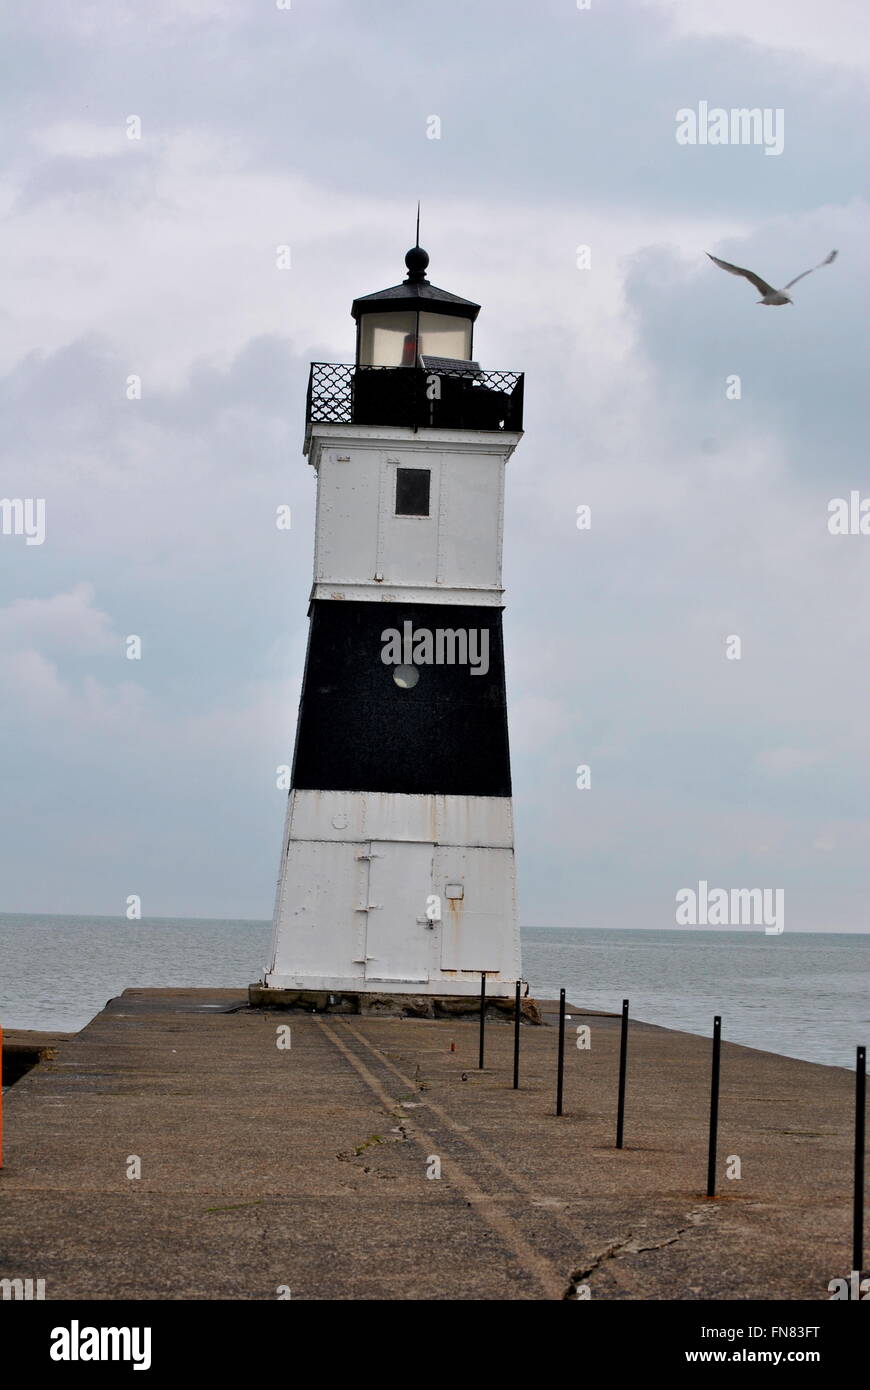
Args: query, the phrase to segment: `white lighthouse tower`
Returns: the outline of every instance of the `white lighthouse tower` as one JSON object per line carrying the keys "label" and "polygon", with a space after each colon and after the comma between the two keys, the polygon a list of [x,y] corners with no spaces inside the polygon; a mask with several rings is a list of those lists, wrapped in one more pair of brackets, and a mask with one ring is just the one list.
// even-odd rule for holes
{"label": "white lighthouse tower", "polygon": [[304,451],[317,477],[316,535],[309,638],[275,908],[272,958],[258,995],[291,1004],[354,1007],[354,995],[476,996],[485,971],[488,996],[510,996],[521,973],[502,636],[502,541],[505,467],[522,434],[522,375],[481,370],[472,355],[473,326],[480,306],[433,286],[425,276],[430,257],[417,245],[405,257],[408,276],[400,285],[354,300],[357,340],[355,365],[313,363],[309,383]]}

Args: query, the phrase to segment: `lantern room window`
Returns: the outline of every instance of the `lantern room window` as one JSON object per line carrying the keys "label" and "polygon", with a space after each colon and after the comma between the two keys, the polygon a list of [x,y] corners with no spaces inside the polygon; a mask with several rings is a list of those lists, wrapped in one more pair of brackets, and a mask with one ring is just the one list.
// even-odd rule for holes
{"label": "lantern room window", "polygon": [[403,311],[399,312],[379,312],[362,314],[360,322],[359,365],[383,367],[417,366],[421,355],[464,361],[470,360],[472,327],[471,320],[461,317],[424,311]]}
{"label": "lantern room window", "polygon": [[[416,338],[417,326],[417,314],[412,311],[397,313],[370,313],[362,316],[360,328],[359,365],[364,366],[395,367],[402,365],[415,365],[413,354],[413,342]],[[404,361],[410,347],[412,356],[410,363]]]}
{"label": "lantern room window", "polygon": [[422,355],[468,361],[471,354],[471,321],[454,315],[446,315],[428,312],[419,312],[418,355]]}

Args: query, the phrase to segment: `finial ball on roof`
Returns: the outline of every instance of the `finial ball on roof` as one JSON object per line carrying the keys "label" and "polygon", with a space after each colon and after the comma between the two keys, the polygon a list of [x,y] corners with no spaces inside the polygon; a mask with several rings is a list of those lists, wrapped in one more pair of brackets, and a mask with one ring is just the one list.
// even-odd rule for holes
{"label": "finial ball on roof", "polygon": [[406,253],[405,264],[409,273],[409,279],[423,279],[430,260],[428,253],[421,247],[415,246]]}

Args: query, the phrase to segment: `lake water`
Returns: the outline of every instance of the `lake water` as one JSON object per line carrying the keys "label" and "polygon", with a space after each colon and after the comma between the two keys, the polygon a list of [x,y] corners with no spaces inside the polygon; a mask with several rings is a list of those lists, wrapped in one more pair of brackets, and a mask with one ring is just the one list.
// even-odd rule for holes
{"label": "lake water", "polygon": [[[870,1041],[870,935],[729,932],[711,928],[660,931],[526,928],[522,933],[524,973],[535,996],[554,997],[565,986],[570,1003],[620,1012],[622,998],[630,998],[632,1017],[686,1031],[710,1034],[714,1012],[723,1015],[723,1036],[731,1041],[830,1065],[854,1067],[855,1045]],[[240,987],[258,979],[269,952],[270,922],[197,919],[127,919],[2,914],[0,918],[0,1027],[75,1032],[91,1019],[109,999],[128,987]]]}

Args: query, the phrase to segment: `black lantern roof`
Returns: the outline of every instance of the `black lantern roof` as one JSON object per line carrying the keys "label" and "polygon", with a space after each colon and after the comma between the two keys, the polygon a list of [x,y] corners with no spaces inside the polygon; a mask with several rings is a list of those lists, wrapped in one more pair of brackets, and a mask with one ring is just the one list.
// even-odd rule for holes
{"label": "black lantern roof", "polygon": [[432,285],[425,276],[429,261],[428,253],[418,245],[407,251],[405,258],[408,276],[402,283],[353,300],[351,314],[358,321],[362,314],[408,310],[417,311],[422,310],[460,317],[473,322],[479,313],[480,305]]}

